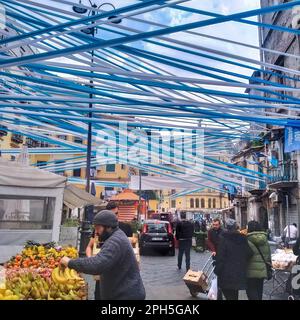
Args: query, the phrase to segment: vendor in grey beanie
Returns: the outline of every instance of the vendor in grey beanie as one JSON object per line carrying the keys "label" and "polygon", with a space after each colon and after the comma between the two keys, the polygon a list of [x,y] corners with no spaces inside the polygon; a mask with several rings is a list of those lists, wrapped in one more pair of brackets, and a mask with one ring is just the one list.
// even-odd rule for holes
{"label": "vendor in grey beanie", "polygon": [[101,276],[101,284],[100,288],[101,294],[101,300],[145,300],[145,292],[138,265],[131,243],[123,231],[119,229],[116,215],[111,210],[104,210],[96,214],[94,221],[95,231],[104,242],[99,253],[93,257],[74,259],[70,259],[66,257],[62,257],[61,264],[82,273]]}

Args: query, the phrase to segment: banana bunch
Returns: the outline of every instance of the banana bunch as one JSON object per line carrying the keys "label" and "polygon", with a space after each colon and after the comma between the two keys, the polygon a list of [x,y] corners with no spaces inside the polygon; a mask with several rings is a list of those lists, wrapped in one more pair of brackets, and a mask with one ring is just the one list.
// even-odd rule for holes
{"label": "banana bunch", "polygon": [[60,285],[60,284],[65,285],[76,285],[76,284],[81,286],[84,285],[84,281],[78,274],[75,270],[68,268],[63,269],[56,267],[52,272],[52,279],[54,283]]}
{"label": "banana bunch", "polygon": [[70,258],[77,258],[78,256],[78,250],[74,247],[64,247],[61,251],[61,253],[60,251],[61,256],[66,256]]}
{"label": "banana bunch", "polygon": [[20,297],[10,290],[8,289],[6,290],[2,293],[0,293],[0,300],[20,300]]}

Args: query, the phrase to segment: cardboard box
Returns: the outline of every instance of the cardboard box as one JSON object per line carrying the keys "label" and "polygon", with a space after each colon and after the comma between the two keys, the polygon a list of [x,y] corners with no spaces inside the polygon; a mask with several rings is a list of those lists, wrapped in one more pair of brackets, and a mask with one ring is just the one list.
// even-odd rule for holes
{"label": "cardboard box", "polygon": [[204,272],[200,271],[195,271],[189,270],[185,275],[183,279],[186,284],[188,284],[195,285],[200,287],[204,290],[207,290],[208,286],[207,280],[207,276]]}

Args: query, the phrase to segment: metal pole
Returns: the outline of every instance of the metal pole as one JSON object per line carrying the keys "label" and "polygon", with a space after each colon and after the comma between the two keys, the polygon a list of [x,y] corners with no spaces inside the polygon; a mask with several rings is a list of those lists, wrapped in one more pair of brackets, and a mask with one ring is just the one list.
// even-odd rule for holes
{"label": "metal pole", "polygon": [[286,217],[288,229],[288,244],[290,241],[290,224],[289,211],[288,196],[287,194],[286,197]]}
{"label": "metal pole", "polygon": [[[86,170],[86,190],[89,194],[90,190],[90,182],[91,162],[92,142],[92,122],[89,122],[88,125],[87,149]],[[92,50],[91,55],[91,67],[93,66],[94,58],[94,50]],[[93,80],[94,79],[90,78],[90,88],[93,89]],[[93,115],[91,110],[88,113],[88,118],[92,118]],[[89,96],[90,102],[93,99],[93,93],[90,93]],[[92,35],[94,38],[95,34],[95,27],[93,27],[92,30]],[[93,109],[93,103],[91,102],[89,103],[89,109]],[[97,13],[93,9],[92,13],[92,17],[93,16]],[[93,8],[97,7],[94,3]],[[93,73],[93,70],[91,70],[91,73]]]}
{"label": "metal pole", "polygon": [[[87,246],[89,242],[90,236],[90,223],[88,220],[88,212],[89,208],[87,205],[84,210],[83,218],[80,231],[81,235],[80,237],[79,254],[82,257],[86,255],[85,252]],[[90,181],[91,163],[92,141],[92,122],[89,122],[88,125],[87,149],[86,160],[86,192],[90,193]],[[93,66],[94,58],[94,50],[92,50],[91,55],[91,67]],[[93,81],[90,77],[89,86],[93,90]],[[93,117],[92,111],[88,111],[88,119]],[[91,101],[89,104],[89,110],[93,109],[93,104]],[[92,36],[95,37],[95,26],[92,29]],[[93,93],[90,93],[89,96],[90,102],[93,98]],[[97,8],[96,4],[91,4],[93,8]],[[93,9],[92,16],[93,16],[97,13]],[[92,69],[90,73],[93,73]]]}
{"label": "metal pole", "polygon": [[141,215],[141,170],[139,170],[139,198],[138,211],[138,215],[137,220],[140,221]]}

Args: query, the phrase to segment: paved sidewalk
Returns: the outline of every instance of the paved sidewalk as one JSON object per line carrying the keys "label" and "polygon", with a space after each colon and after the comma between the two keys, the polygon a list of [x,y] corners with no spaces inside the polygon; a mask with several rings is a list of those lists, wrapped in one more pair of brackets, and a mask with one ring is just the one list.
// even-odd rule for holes
{"label": "paved sidewalk", "polygon": [[[207,299],[205,295],[201,294],[196,298],[191,297],[190,293],[182,279],[185,273],[184,264],[181,272],[177,268],[177,257],[172,257],[154,252],[153,254],[141,257],[141,273],[146,290],[147,300],[184,300]],[[200,270],[209,256],[209,252],[203,253],[197,253],[192,249],[191,256],[191,268],[194,270]],[[87,276],[87,280],[89,284],[89,298],[93,300],[94,294],[94,282],[93,277]],[[265,286],[264,300],[269,300],[269,294],[272,289],[272,283],[268,282]],[[272,300],[287,300],[287,294],[283,293],[279,293],[272,297]],[[247,296],[245,291],[240,291],[240,300],[247,300]]]}

